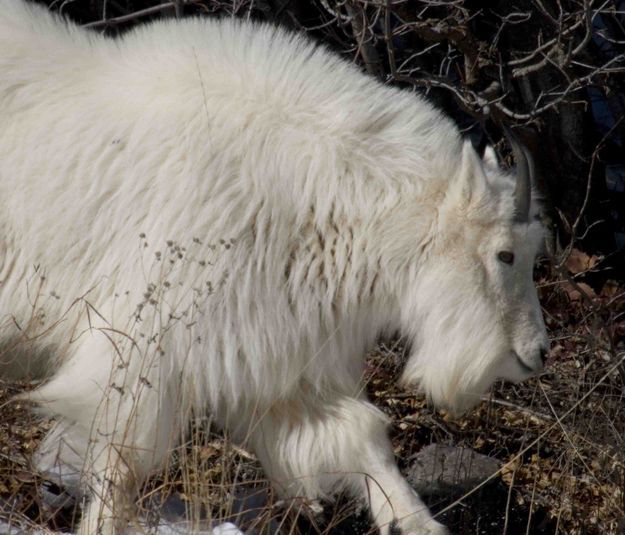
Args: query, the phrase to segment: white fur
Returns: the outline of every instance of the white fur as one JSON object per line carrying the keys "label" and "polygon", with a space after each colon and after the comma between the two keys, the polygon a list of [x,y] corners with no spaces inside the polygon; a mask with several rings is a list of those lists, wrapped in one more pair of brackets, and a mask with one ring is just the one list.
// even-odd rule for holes
{"label": "white fur", "polygon": [[[532,280],[532,266],[543,232],[537,220],[523,226],[512,222],[514,178],[481,161],[449,120],[416,95],[379,84],[333,54],[305,38],[274,27],[229,20],[202,19],[155,22],[114,40],[86,32],[22,0],[0,0],[0,348],[5,372],[53,357],[57,372],[30,396],[60,421],[39,452],[42,466],[59,463],[83,469],[82,481],[91,499],[81,523],[82,533],[112,532],[128,514],[133,488],[164,461],[170,447],[180,438],[192,413],[208,410],[219,424],[256,452],[269,476],[286,495],[328,496],[341,485],[368,499],[377,524],[387,533],[394,518],[405,534],[442,532],[397,470],[385,431],[386,417],[366,400],[361,379],[364,355],[381,333],[400,330],[413,342],[402,380],[426,393],[435,403],[460,411],[476,401],[498,376],[519,381],[541,368],[540,349],[548,344]],[[513,267],[497,260],[500,249],[515,252]]]}

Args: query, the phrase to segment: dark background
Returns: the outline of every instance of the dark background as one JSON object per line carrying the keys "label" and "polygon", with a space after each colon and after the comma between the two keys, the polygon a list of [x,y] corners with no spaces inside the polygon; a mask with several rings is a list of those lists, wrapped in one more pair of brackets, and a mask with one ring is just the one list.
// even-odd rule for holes
{"label": "dark background", "polygon": [[548,222],[553,230],[553,252],[561,257],[574,247],[603,258],[588,280],[597,287],[608,278],[625,279],[623,256],[625,240],[625,0],[601,1],[558,1],[522,0],[491,2],[467,1],[337,0],[181,0],[163,3],[153,0],[44,0],[45,5],[97,30],[114,35],[155,17],[201,15],[245,17],[277,23],[308,33],[358,64],[383,81],[427,94],[430,99],[449,113],[481,150],[487,143],[496,144],[500,155],[506,156],[500,125],[514,126],[518,135],[532,151],[539,172],[541,192],[546,199]]}

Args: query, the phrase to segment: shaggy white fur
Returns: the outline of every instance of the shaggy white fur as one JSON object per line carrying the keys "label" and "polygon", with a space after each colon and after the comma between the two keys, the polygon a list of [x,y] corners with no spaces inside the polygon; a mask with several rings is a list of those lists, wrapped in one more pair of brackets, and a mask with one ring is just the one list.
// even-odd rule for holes
{"label": "shaggy white fur", "polygon": [[[272,26],[229,20],[198,19],[156,22],[114,40],[89,32],[20,0],[0,0],[0,351],[5,375],[53,359],[55,374],[29,396],[60,421],[39,452],[43,468],[59,463],[79,468],[89,500],[81,525],[82,534],[121,530],[137,484],[160,465],[194,413],[208,410],[220,425],[255,451],[268,475],[285,495],[329,496],[341,486],[368,500],[375,523],[387,534],[393,523],[409,534],[443,532],[396,469],[383,414],[366,400],[361,379],[364,355],[381,333],[401,330],[413,343],[402,381],[425,392],[435,403],[460,411],[476,401],[498,376],[518,381],[541,369],[546,336],[531,271],[544,232],[535,217],[526,224],[513,223],[514,177],[499,170],[491,152],[483,162],[450,121],[417,95],[382,85],[309,39]],[[515,253],[511,266],[497,258],[501,250]]]}

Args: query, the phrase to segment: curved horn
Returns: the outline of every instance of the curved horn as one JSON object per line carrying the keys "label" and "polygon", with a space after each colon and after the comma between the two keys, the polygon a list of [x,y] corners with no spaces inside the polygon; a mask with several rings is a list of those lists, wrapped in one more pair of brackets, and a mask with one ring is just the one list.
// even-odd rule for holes
{"label": "curved horn", "polygon": [[534,172],[533,159],[527,150],[509,128],[504,127],[504,133],[512,149],[513,154],[516,166],[516,178],[514,210],[514,222],[527,223],[529,220],[529,213],[531,197],[531,188],[534,181]]}

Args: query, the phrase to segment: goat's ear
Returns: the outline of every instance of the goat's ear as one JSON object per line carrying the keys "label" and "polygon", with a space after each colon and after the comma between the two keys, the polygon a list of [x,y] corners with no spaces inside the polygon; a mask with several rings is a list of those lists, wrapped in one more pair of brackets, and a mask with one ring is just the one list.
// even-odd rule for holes
{"label": "goat's ear", "polygon": [[463,209],[474,203],[479,203],[488,194],[489,186],[482,162],[470,141],[466,140],[463,145],[460,161],[460,166],[457,175],[450,186],[449,199],[456,207]]}
{"label": "goat's ear", "polygon": [[482,157],[482,161],[485,166],[495,169],[499,169],[499,164],[496,152],[491,145],[487,145],[485,149]]}

